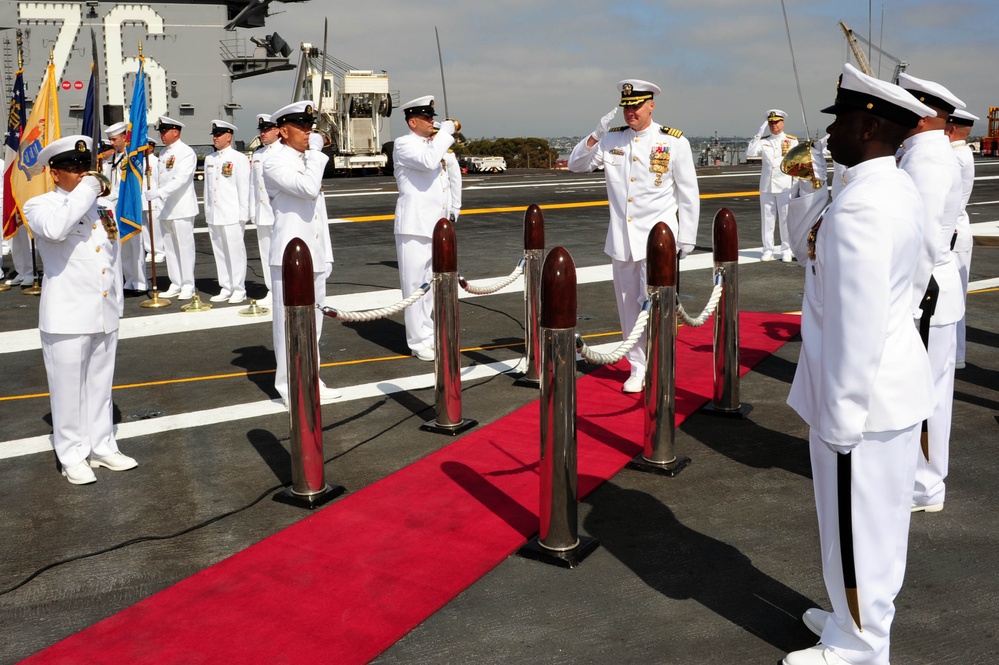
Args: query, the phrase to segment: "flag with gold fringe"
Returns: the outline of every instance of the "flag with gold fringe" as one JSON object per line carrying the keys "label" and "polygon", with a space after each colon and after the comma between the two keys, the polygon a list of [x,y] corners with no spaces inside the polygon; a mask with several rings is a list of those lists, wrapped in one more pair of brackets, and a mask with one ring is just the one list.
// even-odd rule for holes
{"label": "flag with gold fringe", "polygon": [[144,172],[145,150],[148,142],[147,133],[146,85],[144,70],[144,58],[139,55],[139,65],[134,85],[129,117],[127,157],[127,167],[120,182],[117,212],[120,242],[126,241],[142,229],[143,198],[141,189],[142,177]]}
{"label": "flag with gold fringe", "polygon": [[55,66],[49,63],[39,92],[28,116],[18,148],[16,170],[12,173],[11,184],[15,202],[22,221],[24,220],[23,206],[30,199],[54,189],[54,184],[48,174],[47,166],[39,162],[38,156],[42,149],[60,137],[60,127]]}

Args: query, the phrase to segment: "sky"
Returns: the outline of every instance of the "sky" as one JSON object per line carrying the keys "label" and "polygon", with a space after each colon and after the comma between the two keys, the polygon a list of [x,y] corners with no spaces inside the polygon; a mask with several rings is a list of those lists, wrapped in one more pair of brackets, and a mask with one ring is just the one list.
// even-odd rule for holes
{"label": "sky", "polygon": [[[297,63],[299,42],[323,43],[323,18],[329,18],[328,53],[358,69],[386,70],[401,102],[425,95],[436,95],[439,114],[444,108],[435,29],[439,32],[450,115],[460,120],[465,137],[574,136],[589,133],[621,97],[615,84],[624,77],[648,80],[663,88],[652,117],[659,123],[681,129],[687,136],[753,136],[772,107],[788,112],[785,131],[800,136],[822,134],[832,118],[818,111],[834,101],[836,80],[848,58],[853,64],[839,21],[907,63],[910,75],[942,83],[967,104],[970,112],[982,118],[973,133],[985,133],[989,105],[999,106],[999,90],[993,64],[999,61],[999,16],[993,0],[924,1],[784,0],[792,39],[790,47],[780,0],[669,0],[620,3],[597,0],[400,1],[377,0],[361,3],[338,0],[309,0],[292,3],[274,2],[265,29],[238,31],[241,37],[277,32],[293,47],[292,61]],[[274,100],[290,102],[295,72],[288,70],[233,82],[233,93],[244,109],[236,114],[237,124],[252,126],[255,114],[276,111]],[[390,118],[393,137],[406,131],[398,109]],[[894,63],[882,59],[879,78],[890,79]],[[791,55],[792,46],[804,104],[799,101]],[[877,51],[871,58],[876,75],[879,67]]]}

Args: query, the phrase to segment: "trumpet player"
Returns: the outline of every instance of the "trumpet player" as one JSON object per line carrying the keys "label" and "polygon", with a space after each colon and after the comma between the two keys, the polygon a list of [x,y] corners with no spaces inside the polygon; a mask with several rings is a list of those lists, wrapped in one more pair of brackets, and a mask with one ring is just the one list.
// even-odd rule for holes
{"label": "trumpet player", "polygon": [[63,474],[71,484],[81,485],[96,482],[93,468],[104,467],[116,472],[136,468],[137,462],[119,451],[113,432],[112,385],[119,324],[123,303],[117,221],[96,203],[104,185],[88,170],[91,162],[91,138],[77,134],[52,142],[39,153],[37,162],[48,166],[56,189],[28,200],[23,208],[46,269],[45,284],[40,300],[39,321],[43,358],[50,391],[54,449]]}
{"label": "trumpet player", "polygon": [[[454,142],[455,121],[445,118],[436,134],[434,124],[434,96],[425,96],[409,101],[402,106],[409,132],[395,141],[393,152],[394,173],[399,193],[395,211],[394,230],[402,296],[407,297],[423,285],[432,281],[431,260],[433,231],[439,219],[451,217],[453,202],[449,169],[445,155]],[[406,309],[404,315],[407,344],[413,356],[425,361],[433,361],[435,357],[431,297],[424,297]]]}
{"label": "trumpet player", "polygon": [[780,109],[772,109],[768,111],[766,120],[747,146],[747,157],[759,156],[761,160],[760,201],[763,251],[761,261],[771,261],[775,259],[774,246],[774,236],[775,226],[779,223],[781,246],[781,261],[791,262],[794,257],[789,242],[787,219],[792,178],[781,171],[780,166],[782,159],[798,142],[796,137],[784,133],[784,125],[787,114]]}

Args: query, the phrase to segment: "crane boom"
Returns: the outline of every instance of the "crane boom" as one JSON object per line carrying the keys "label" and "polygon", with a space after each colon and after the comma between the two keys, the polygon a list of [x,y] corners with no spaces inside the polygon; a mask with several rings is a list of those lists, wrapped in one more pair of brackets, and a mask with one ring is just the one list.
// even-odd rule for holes
{"label": "crane boom", "polygon": [[839,24],[845,35],[852,52],[858,63],[858,68],[866,74],[876,76],[860,44],[861,43],[877,52],[879,57],[886,59],[893,63],[894,67],[891,81],[897,84],[900,73],[906,70],[908,62],[902,60],[873,44],[862,36],[857,34],[841,21]]}
{"label": "crane boom", "polygon": [[854,33],[844,22],[840,21],[839,25],[843,31],[852,52],[860,70],[865,74],[873,76],[872,70],[866,56],[860,47]]}

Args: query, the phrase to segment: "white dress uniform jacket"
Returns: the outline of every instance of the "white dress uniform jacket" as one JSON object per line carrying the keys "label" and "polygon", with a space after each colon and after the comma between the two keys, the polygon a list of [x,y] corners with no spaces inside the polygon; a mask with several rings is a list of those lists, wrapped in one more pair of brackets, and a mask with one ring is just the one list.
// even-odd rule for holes
{"label": "white dress uniform jacket", "polygon": [[747,157],[759,156],[761,160],[760,192],[770,194],[780,193],[790,188],[792,184],[792,177],[783,173],[779,168],[785,154],[798,143],[796,138],[782,132],[778,134],[769,134],[765,136],[756,136],[749,142],[746,152]]}
{"label": "white dress uniform jacket", "polygon": [[[569,171],[588,172],[603,165],[610,204],[610,221],[604,250],[606,254],[619,261],[640,261],[645,259],[648,234],[657,222],[664,221],[673,233],[678,245],[695,245],[700,205],[695,169],[689,142],[677,132],[653,122],[645,129],[638,133],[629,127],[614,128],[591,149],[585,138],[574,148],[568,161]],[[659,179],[653,170],[653,159],[665,164],[666,170]]]}
{"label": "white dress uniform jacket", "polygon": [[459,215],[462,203],[462,177],[461,168],[453,151],[449,150],[445,153],[446,169],[450,185],[450,214],[456,221]]}
{"label": "white dress uniform jacket", "polygon": [[204,165],[205,181],[204,199],[206,223],[215,226],[232,225],[249,220],[249,190],[250,164],[246,156],[230,146],[206,156]]}
{"label": "white dress uniform jacket", "polygon": [[[273,150],[281,145],[278,141],[269,145],[259,148],[254,152],[251,163],[249,194],[249,217],[258,227],[265,226],[273,226],[274,215],[263,177],[263,168],[266,160]],[[262,257],[266,263],[268,257]]]}
{"label": "white dress uniform jacket", "polygon": [[78,186],[71,194],[59,189],[32,198],[24,205],[24,211],[36,241],[36,246],[45,266],[45,275],[39,310],[39,329],[43,332],[57,334],[92,334],[113,332],[118,329],[119,318],[123,311],[123,300],[118,241],[109,239],[99,217],[94,192],[85,186]]}
{"label": "white dress uniform jacket", "polygon": [[897,166],[909,174],[916,186],[924,204],[926,217],[923,232],[923,250],[919,257],[915,282],[918,292],[914,296],[913,316],[918,319],[920,314],[919,308],[931,274],[938,284],[940,291],[931,325],[937,326],[955,323],[964,316],[964,299],[956,263],[950,245],[960,212],[962,183],[959,164],[948,139],[941,129],[914,134],[903,141],[903,154]]}
{"label": "white dress uniform jacket", "polygon": [[393,152],[394,173],[399,193],[395,210],[394,234],[432,238],[433,231],[439,219],[448,217],[451,211],[451,185],[446,167],[445,156],[454,139],[452,135],[442,132],[437,133],[432,139],[424,138],[411,131],[395,141]]}
{"label": "white dress uniform jacket", "polygon": [[956,228],[957,232],[957,238],[953,252],[971,252],[973,244],[973,237],[970,227],[970,219],[966,209],[974,186],[975,169],[973,152],[964,139],[951,143],[956,158],[960,167],[962,188],[961,189],[961,204]]}
{"label": "white dress uniform jacket", "polygon": [[281,267],[286,246],[294,238],[299,238],[307,244],[312,258],[314,271],[323,272],[326,264],[333,261],[328,226],[323,222],[324,214],[320,207],[325,208],[325,201],[322,196],[321,183],[328,156],[317,150],[309,150],[303,153],[282,144],[276,144],[263,167],[264,179],[274,215],[274,225],[269,262],[271,266]]}
{"label": "white dress uniform jacket", "polygon": [[113,211],[117,212],[117,203],[119,195],[119,190],[122,177],[122,166],[127,164],[127,145],[126,150],[120,153],[114,152],[102,165],[102,174],[109,179],[111,192],[107,197],[98,197],[98,205]]}
{"label": "white dress uniform jacket", "polygon": [[[924,207],[910,178],[896,167],[891,157],[865,161],[845,171],[846,184],[821,217],[811,259],[807,244],[793,248],[806,270],[802,322],[802,351],[787,402],[823,441],[845,451],[859,444],[865,433],[904,430],[928,417],[933,407],[932,382],[928,358],[912,320],[913,273],[919,252]],[[807,237],[807,230],[796,229],[791,236],[796,239]]]}
{"label": "white dress uniform jacket", "polygon": [[164,148],[160,151],[157,178],[162,205],[160,219],[172,220],[197,217],[198,205],[194,185],[194,177],[197,165],[197,157],[193,149],[179,139],[171,145]]}

